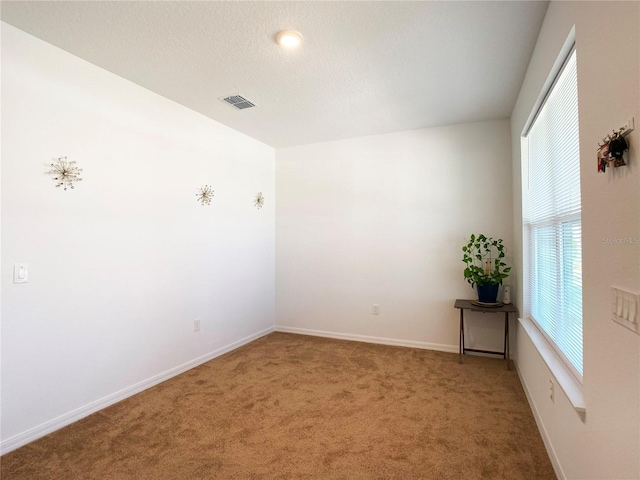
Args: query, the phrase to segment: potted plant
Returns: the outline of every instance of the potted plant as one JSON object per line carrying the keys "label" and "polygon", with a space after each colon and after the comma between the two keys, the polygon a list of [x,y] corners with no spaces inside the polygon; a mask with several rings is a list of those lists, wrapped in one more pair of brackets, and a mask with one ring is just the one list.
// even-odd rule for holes
{"label": "potted plant", "polygon": [[472,234],[467,244],[462,247],[463,255],[462,261],[467,265],[464,271],[464,277],[471,286],[477,288],[478,296],[478,301],[485,303],[495,303],[497,298],[498,289],[503,280],[508,277],[511,267],[507,267],[503,260],[505,256],[505,249],[502,239],[493,239],[482,234],[478,235]]}

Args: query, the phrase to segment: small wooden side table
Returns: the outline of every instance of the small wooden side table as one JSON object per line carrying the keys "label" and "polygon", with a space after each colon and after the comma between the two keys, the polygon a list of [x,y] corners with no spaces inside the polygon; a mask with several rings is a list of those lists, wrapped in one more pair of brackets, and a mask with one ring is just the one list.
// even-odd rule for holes
{"label": "small wooden side table", "polygon": [[[512,304],[508,304],[498,307],[488,307],[473,305],[472,300],[456,299],[454,307],[460,310],[460,328],[459,351],[459,363],[462,363],[462,356],[468,352],[476,352],[489,354],[502,355],[506,362],[508,370],[509,368],[509,313],[518,313],[517,308]],[[464,340],[464,310],[475,311],[485,313],[504,313],[504,346],[503,351],[491,351],[476,349],[466,348]]]}

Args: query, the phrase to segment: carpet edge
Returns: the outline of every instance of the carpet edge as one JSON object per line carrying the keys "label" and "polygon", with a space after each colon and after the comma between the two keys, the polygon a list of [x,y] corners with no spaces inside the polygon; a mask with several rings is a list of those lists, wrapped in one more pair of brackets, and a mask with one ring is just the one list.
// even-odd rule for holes
{"label": "carpet edge", "polygon": [[368,343],[408,347],[439,351],[450,353],[459,353],[459,346],[406,340],[394,339],[383,337],[378,337],[355,334],[351,334],[327,331],[300,328],[275,325],[275,332],[291,333],[314,336],[344,340],[358,341]]}
{"label": "carpet edge", "polygon": [[99,399],[16,435],[0,442],[0,456],[8,453],[36,440],[105,408],[154,386],[242,346],[269,334],[276,330],[275,326],[270,327],[255,333],[189,361]]}

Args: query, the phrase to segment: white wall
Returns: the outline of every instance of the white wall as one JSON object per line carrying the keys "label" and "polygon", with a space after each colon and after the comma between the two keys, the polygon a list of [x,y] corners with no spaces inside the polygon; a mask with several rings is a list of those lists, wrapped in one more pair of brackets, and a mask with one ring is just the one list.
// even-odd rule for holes
{"label": "white wall", "polygon": [[[43,42],[2,23],[2,447],[12,448],[176,371],[274,327],[275,230],[275,151],[267,146]],[[79,163],[84,179],[75,190],[61,191],[45,173],[52,158],[65,155]],[[29,263],[30,283],[12,284],[12,264],[19,262]],[[215,197],[210,207],[196,203],[196,190],[207,183],[215,189]],[[262,211],[253,207],[253,198],[261,190],[267,199]],[[193,333],[193,321],[201,318],[201,332]]]}
{"label": "white wall", "polygon": [[[577,50],[581,164],[583,263],[584,392],[586,407],[586,422],[582,422],[562,393],[557,388],[555,404],[548,397],[548,384],[551,374],[524,330],[519,327],[517,361],[522,377],[562,475],[572,479],[640,479],[640,337],[610,320],[610,285],[640,293],[640,244],[606,244],[602,237],[640,237],[640,172],[637,153],[640,142],[640,51],[639,42],[640,10],[638,2],[551,2],[520,95],[512,116],[513,186],[516,200],[520,195],[520,134],[548,75],[571,29],[575,25]],[[636,122],[636,130],[630,137],[630,166],[600,174],[596,170],[596,150],[601,139],[633,116]],[[521,264],[521,212],[519,204],[514,207],[514,229],[517,263]]]}
{"label": "white wall", "polygon": [[[276,159],[277,210],[276,217],[276,314],[278,328],[340,336],[373,337],[383,341],[457,351],[459,313],[453,308],[454,298],[473,298],[475,293],[463,279],[462,246],[471,233],[483,233],[504,239],[508,248],[511,244],[512,225],[510,133],[508,120],[504,120],[410,131],[295,147],[278,149]],[[470,314],[469,346],[499,350],[502,346],[503,316]],[[372,304],[380,304],[380,316],[372,315]]]}

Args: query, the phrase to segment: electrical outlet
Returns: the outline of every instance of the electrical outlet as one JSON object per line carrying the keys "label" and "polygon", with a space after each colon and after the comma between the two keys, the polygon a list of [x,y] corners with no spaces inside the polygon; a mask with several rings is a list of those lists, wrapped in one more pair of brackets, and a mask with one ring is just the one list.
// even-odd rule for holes
{"label": "electrical outlet", "polygon": [[555,385],[553,379],[550,379],[549,382],[549,397],[553,404],[555,401]]}
{"label": "electrical outlet", "polygon": [[198,332],[200,329],[200,319],[195,319],[194,322],[194,332]]}
{"label": "electrical outlet", "polygon": [[372,314],[375,315],[379,315],[379,305],[375,304],[374,304],[372,308]]}

